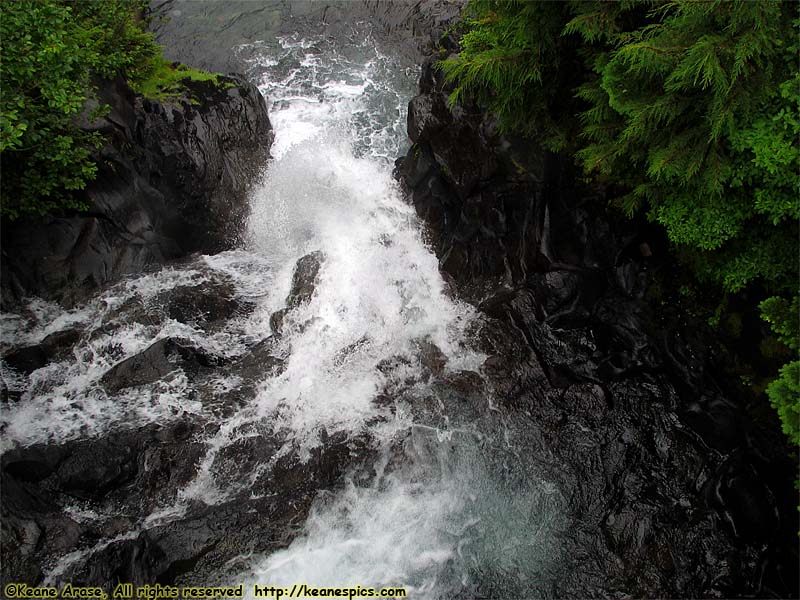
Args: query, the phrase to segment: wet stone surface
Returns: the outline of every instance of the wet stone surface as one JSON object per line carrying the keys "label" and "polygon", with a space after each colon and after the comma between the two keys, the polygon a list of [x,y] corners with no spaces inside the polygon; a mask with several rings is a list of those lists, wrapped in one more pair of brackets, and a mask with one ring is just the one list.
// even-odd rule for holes
{"label": "wet stone surface", "polygon": [[[530,143],[501,138],[477,110],[449,111],[439,74],[429,67],[424,70],[418,95],[409,106],[409,131],[415,144],[398,164],[397,173],[426,224],[442,268],[487,316],[479,336],[488,355],[482,372],[499,408],[526,448],[526,456],[568,498],[570,525],[563,539],[562,569],[546,595],[557,597],[612,595],[690,597],[780,596],[797,594],[797,544],[785,531],[796,529],[797,515],[791,500],[791,463],[778,429],[754,422],[737,403],[735,393],[719,388],[713,363],[678,331],[658,331],[648,319],[644,298],[650,254],[625,252],[637,233],[629,225],[604,223],[579,208],[580,192],[563,166]],[[522,173],[505,166],[538,154],[537,167]]]}

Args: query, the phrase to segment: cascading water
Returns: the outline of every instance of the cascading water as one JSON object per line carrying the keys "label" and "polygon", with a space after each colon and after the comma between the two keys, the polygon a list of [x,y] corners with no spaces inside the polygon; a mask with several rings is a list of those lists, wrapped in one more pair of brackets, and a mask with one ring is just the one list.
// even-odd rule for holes
{"label": "cascading water", "polygon": [[[470,307],[449,297],[434,255],[425,245],[420,225],[391,176],[392,161],[405,144],[405,106],[414,89],[417,70],[383,54],[364,30],[343,40],[296,35],[238,48],[268,101],[276,138],[262,185],[253,193],[252,212],[241,250],[203,257],[114,285],[86,304],[69,311],[37,300],[21,315],[3,315],[3,344],[13,348],[40,341],[48,334],[75,326],[83,333],[71,356],[32,373],[29,381],[4,366],[3,376],[10,391],[21,390],[21,402],[2,407],[4,451],[22,445],[107,436],[123,429],[182,419],[197,424],[198,457],[192,478],[164,494],[122,531],[59,557],[47,566],[45,582],[63,582],[111,544],[188,519],[199,506],[214,507],[272,494],[268,483],[280,465],[304,465],[336,444],[349,444],[352,461],[332,486],[319,485],[305,522],[283,549],[267,553],[257,544],[216,571],[196,574],[200,580],[253,583],[289,586],[404,586],[414,598],[449,598],[490,592],[503,597],[547,591],[544,575],[558,552],[555,535],[560,525],[562,497],[525,464],[518,426],[505,425],[492,409],[492,394],[479,377],[484,356],[473,348],[471,334],[476,316]],[[232,366],[191,376],[179,365],[162,377],[112,393],[102,379],[108,370],[165,338],[180,339]],[[251,308],[212,327],[176,320],[161,304],[165,293],[182,286],[195,286],[221,279],[231,285],[234,297]],[[279,335],[271,335],[270,317],[284,308],[298,260],[315,252],[319,264],[312,296],[284,313]],[[250,388],[235,367],[263,339],[281,368],[263,367]],[[78,501],[64,508],[76,519],[101,524],[115,518]],[[244,454],[251,447],[262,448],[251,457]]]}
{"label": "cascading water", "polygon": [[[419,340],[431,341],[445,354],[448,370],[478,370],[483,357],[470,349],[465,330],[473,314],[469,308],[447,298],[435,256],[423,244],[419,225],[391,177],[389,158],[398,155],[404,140],[404,106],[416,78],[376,51],[373,39],[348,48],[355,57],[326,46],[324,39],[279,40],[286,53],[280,59],[263,62],[263,90],[272,103],[271,115],[276,128],[275,157],[264,186],[255,197],[249,233],[251,246],[285,267],[281,279],[287,283],[296,257],[318,249],[326,256],[315,298],[294,320],[302,326],[282,343],[289,362],[286,373],[262,387],[260,394],[271,411],[275,398],[292,398],[279,413],[301,447],[318,442],[319,427],[356,433],[381,413],[374,410],[374,397],[388,382],[375,368],[382,360],[401,357],[409,361],[401,376],[419,378]],[[344,490],[316,502],[302,535],[286,549],[253,563],[253,579],[290,587],[296,581],[318,586],[405,586],[419,597],[445,597],[468,584],[470,569],[484,568],[512,548],[517,560],[532,560],[519,550],[535,548],[536,560],[541,562],[548,540],[520,539],[517,527],[537,522],[544,528],[551,512],[527,513],[538,498],[541,510],[554,490],[541,486],[503,490],[482,456],[483,435],[469,422],[460,428],[443,421],[438,428],[415,422],[410,402],[432,392],[421,380],[410,394],[396,394],[394,415],[369,429],[382,450],[369,485],[357,485],[348,479]],[[404,463],[389,472],[385,469],[397,440],[405,441]],[[351,349],[345,361],[337,360],[344,348]],[[497,548],[474,548],[487,542]]]}

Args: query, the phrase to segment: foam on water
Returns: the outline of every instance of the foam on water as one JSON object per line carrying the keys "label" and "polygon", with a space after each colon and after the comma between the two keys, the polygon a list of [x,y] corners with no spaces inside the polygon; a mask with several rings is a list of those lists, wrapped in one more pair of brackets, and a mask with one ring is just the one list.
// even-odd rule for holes
{"label": "foam on water", "polygon": [[[316,587],[404,587],[411,598],[451,598],[468,591],[479,597],[527,597],[559,552],[554,533],[561,529],[564,500],[554,488],[521,468],[508,475],[509,463],[491,464],[479,435],[458,433],[444,445],[430,428],[413,427],[405,443],[405,462],[397,471],[380,472],[368,487],[349,481],[344,489],[334,494],[320,494],[302,532],[287,548],[252,563],[245,589],[251,591],[253,582],[288,587],[299,582]],[[481,591],[475,581],[491,587]]]}
{"label": "foam on water", "polygon": [[[229,322],[222,330],[206,332],[171,319],[148,318],[150,308],[156,309],[160,292],[182,285],[196,285],[208,279],[207,272],[191,269],[168,269],[127,280],[111,287],[84,305],[66,311],[55,304],[32,299],[23,315],[4,316],[3,340],[7,345],[18,347],[40,342],[50,333],[76,326],[84,331],[72,355],[35,371],[27,377],[14,372],[2,363],[3,382],[8,389],[23,391],[18,403],[0,405],[0,421],[4,430],[0,450],[47,441],[56,442],[99,435],[119,425],[132,426],[168,421],[183,415],[203,413],[202,405],[188,398],[186,377],[179,370],[167,377],[150,385],[125,390],[111,398],[100,383],[101,378],[111,367],[141,352],[157,340],[172,337],[190,340],[199,348],[217,356],[235,356],[245,351],[247,324],[241,320]],[[129,321],[130,312],[116,312],[132,300],[141,303],[146,317],[143,322]],[[224,259],[214,258],[208,262],[222,264]]]}
{"label": "foam on water", "polygon": [[480,357],[466,348],[464,329],[472,311],[447,299],[436,259],[422,242],[414,211],[403,201],[386,165],[375,158],[354,156],[351,142],[340,142],[342,136],[326,133],[296,144],[272,164],[265,186],[257,193],[249,231],[252,247],[280,265],[291,265],[303,254],[320,249],[324,257],[314,298],[288,316],[280,348],[288,360],[282,376],[266,381],[258,401],[267,412],[281,408],[276,427],[289,426],[299,439],[308,440],[318,427],[354,427],[375,411],[369,404],[383,383],[375,366],[381,359],[399,355],[415,355],[415,343],[425,338],[433,342],[449,357],[452,368],[476,367]]}
{"label": "foam on water", "polygon": [[[421,339],[435,343],[448,359],[448,369],[478,370],[483,358],[471,349],[465,332],[473,310],[446,297],[436,258],[423,242],[415,213],[402,199],[385,157],[387,148],[400,149],[394,127],[362,127],[361,119],[370,109],[376,69],[386,68],[380,55],[356,68],[344,59],[337,65],[345,70],[325,82],[338,53],[308,53],[323,43],[287,45],[283,48],[305,52],[287,78],[275,73],[279,66],[267,61],[262,89],[272,100],[272,115],[276,128],[275,157],[263,186],[255,196],[249,228],[249,246],[283,269],[281,293],[285,293],[290,271],[286,268],[306,253],[320,250],[324,257],[314,298],[288,316],[280,346],[287,367],[280,376],[264,380],[256,400],[256,414],[272,423],[274,431],[291,431],[291,448],[302,460],[309,448],[320,443],[320,432],[363,430],[381,412],[371,401],[387,382],[375,367],[381,359],[399,356],[409,358],[413,376]],[[376,477],[366,487],[351,478],[343,490],[318,497],[302,534],[286,549],[259,559],[249,558],[251,582],[288,586],[301,582],[314,586],[405,586],[415,597],[436,599],[469,587],[472,575],[485,568],[501,570],[523,560],[527,574],[546,563],[549,547],[536,537],[525,540],[531,531],[550,532],[553,509],[526,515],[537,498],[557,505],[559,496],[536,479],[514,484],[521,501],[507,496],[509,484],[482,462],[481,437],[464,429],[446,432],[415,425],[409,411],[398,410],[370,432],[384,448],[384,463],[375,463]],[[399,469],[383,474],[392,443],[406,438],[405,462]]]}
{"label": "foam on water", "polygon": [[406,148],[405,119],[406,104],[415,90],[418,69],[415,65],[398,60],[384,52],[371,33],[371,25],[358,22],[347,40],[335,40],[323,35],[292,35],[280,37],[273,41],[247,44],[236,49],[240,56],[251,68],[251,77],[262,82],[260,86],[270,105],[270,116],[277,135],[272,150],[273,157],[280,158],[293,145],[313,137],[334,123],[344,124],[355,137],[353,149],[357,156],[366,155],[392,161]]}
{"label": "foam on water", "polygon": [[[279,293],[286,293],[294,262],[308,252],[321,251],[324,256],[316,292],[310,303],[289,314],[280,348],[287,360],[285,373],[264,382],[257,399],[262,415],[275,415],[274,429],[288,427],[301,447],[316,443],[319,430],[356,429],[377,412],[371,401],[384,383],[375,365],[382,359],[398,355],[414,356],[418,340],[429,339],[448,356],[452,368],[477,367],[481,358],[466,347],[464,329],[472,310],[446,298],[436,258],[423,243],[414,211],[402,198],[385,155],[396,156],[405,138],[396,136],[396,122],[403,122],[404,105],[415,81],[398,63],[380,53],[369,38],[339,49],[320,36],[312,39],[279,38],[281,58],[252,65],[262,78],[261,88],[270,102],[276,138],[266,182],[254,196],[248,234],[250,247],[275,264]],[[360,118],[370,113],[374,122],[366,127]]]}

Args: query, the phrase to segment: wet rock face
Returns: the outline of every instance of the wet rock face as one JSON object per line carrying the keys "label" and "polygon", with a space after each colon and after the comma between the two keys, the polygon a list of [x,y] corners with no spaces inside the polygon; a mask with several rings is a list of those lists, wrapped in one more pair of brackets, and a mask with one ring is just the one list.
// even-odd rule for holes
{"label": "wet rock face", "polygon": [[568,165],[560,158],[547,153],[534,144],[498,133],[493,119],[486,117],[477,106],[469,104],[449,110],[447,106],[447,91],[439,73],[428,63],[423,68],[419,95],[409,103],[408,133],[414,143],[407,155],[397,162],[397,175],[407,188],[412,202],[429,229],[444,271],[456,280],[462,293],[478,303],[494,293],[502,286],[512,288],[525,283],[532,273],[553,271],[574,272],[578,270],[615,268],[617,256],[634,240],[635,232],[620,226],[611,231],[607,223],[590,215],[577,200],[578,193]]}
{"label": "wet rock face", "polygon": [[[185,420],[166,427],[150,426],[124,432],[101,440],[81,440],[57,446],[32,447],[2,456],[4,560],[3,574],[5,581],[41,582],[44,559],[106,538],[112,542],[100,548],[88,559],[68,565],[63,577],[77,585],[98,585],[110,592],[116,580],[151,586],[154,582],[207,585],[210,572],[218,573],[221,565],[251,550],[256,539],[261,549],[279,549],[292,538],[294,526],[305,518],[318,487],[330,486],[366,447],[346,439],[333,440],[308,461],[299,463],[286,456],[265,472],[252,489],[248,487],[224,503],[208,506],[200,503],[181,519],[139,531],[133,524],[158,507],[159,499],[173,494],[194,477],[205,450],[201,430]],[[214,470],[236,468],[245,480],[251,476],[253,467],[266,464],[280,447],[279,439],[265,445],[263,438],[249,438],[249,446],[230,447],[215,461]],[[63,506],[77,502],[87,503],[103,517],[85,521],[63,511]],[[36,482],[21,476],[38,466]]]}
{"label": "wet rock face", "polygon": [[779,430],[757,423],[744,411],[734,386],[727,386],[706,348],[680,330],[656,330],[644,297],[650,268],[659,256],[638,250],[644,239],[635,225],[588,212],[583,205],[600,200],[577,186],[569,164],[528,142],[498,135],[491,120],[471,105],[448,110],[444,85],[429,63],[423,70],[419,94],[409,105],[408,127],[414,145],[397,164],[397,175],[426,226],[443,274],[486,315],[477,334],[488,357],[482,372],[510,426],[509,436],[525,447],[526,458],[567,497],[570,526],[566,528],[561,568],[553,575],[549,593],[557,597],[610,595],[687,597],[794,596],[798,594],[796,539],[786,532],[797,532],[796,492],[792,492],[793,468]]}
{"label": "wet rock face", "polygon": [[290,291],[286,299],[286,306],[272,314],[270,318],[270,326],[274,335],[280,337],[283,331],[285,319],[294,309],[310,301],[316,289],[320,269],[324,260],[324,255],[319,251],[315,251],[298,259],[293,275]]}
{"label": "wet rock face", "polygon": [[38,344],[13,351],[3,356],[3,361],[12,368],[22,373],[28,374],[44,366],[53,360],[62,357],[67,354],[69,350],[80,338],[81,332],[76,329],[69,329],[48,335]]}
{"label": "wet rock face", "polygon": [[206,327],[221,323],[238,315],[245,314],[254,308],[252,304],[236,299],[234,287],[230,283],[212,281],[207,283],[191,286],[181,286],[174,288],[165,294],[168,313],[170,317],[178,322]]}
{"label": "wet rock face", "polygon": [[193,347],[189,343],[169,338],[165,338],[156,342],[142,352],[115,365],[102,377],[100,382],[108,392],[112,394],[124,389],[154,383],[180,367],[184,372],[192,373],[204,368],[209,369],[221,361]]}
{"label": "wet rock face", "polygon": [[286,301],[287,307],[293,308],[306,303],[310,300],[315,290],[321,265],[324,260],[324,256],[321,252],[317,251],[300,258],[297,262],[293,276],[291,289]]}
{"label": "wet rock face", "polygon": [[97,179],[84,191],[88,211],[80,214],[59,214],[38,218],[29,217],[2,224],[2,283],[4,303],[30,294],[68,302],[78,300],[108,281],[193,252],[213,253],[236,246],[247,210],[247,193],[268,156],[273,136],[264,101],[256,87],[240,77],[219,77],[219,86],[209,82],[188,82],[185,99],[160,102],[137,97],[121,80],[103,83],[98,92],[101,102],[111,107],[110,115],[83,126],[106,134],[109,141],[99,154]]}
{"label": "wet rock face", "polygon": [[[335,434],[325,436],[325,444],[300,461],[294,452],[278,455],[287,440],[287,431],[273,432],[269,418],[258,423],[259,432],[242,427],[231,435],[242,439],[222,448],[208,468],[218,481],[234,482],[236,489],[225,489],[229,496],[215,505],[188,499],[185,515],[143,526],[143,520],[179,500],[180,494],[196,477],[209,449],[208,441],[220,428],[219,416],[226,418],[255,396],[258,383],[282,370],[283,361],[275,356],[272,338],[260,340],[236,357],[221,356],[200,348],[187,339],[168,337],[156,341],[134,355],[109,367],[96,384],[113,401],[124,402],[124,394],[143,393],[179,375],[191,383],[190,397],[207,409],[194,414],[178,414],[166,423],[119,427],[103,435],[10,449],[0,456],[0,525],[2,529],[2,583],[18,580],[40,585],[58,559],[88,549],[92,551],[72,563],[65,557],[59,581],[102,586],[109,594],[115,583],[207,585],[229,561],[235,570],[242,567],[235,559],[257,549],[267,552],[283,547],[295,536],[319,490],[335,485],[345,471],[374,452],[366,440]],[[56,361],[79,338],[85,340],[114,329],[118,323],[143,322],[158,329],[175,316],[177,306],[192,324],[217,332],[221,321],[229,322],[248,311],[246,299],[232,294],[233,282],[197,266],[198,283],[178,286],[153,295],[153,302],[126,301],[78,336],[73,329],[49,336],[35,347],[40,367]],[[310,296],[319,266],[316,255],[301,261],[292,294]],[[220,380],[231,382],[230,389],[219,389]],[[5,357],[10,361],[23,352],[17,351]]]}
{"label": "wet rock face", "polygon": [[[318,491],[334,485],[346,470],[371,456],[367,441],[332,435],[303,462],[288,454],[274,460],[283,441],[280,436],[243,438],[240,443],[225,447],[212,464],[212,472],[235,477],[244,484],[257,472],[261,475],[219,504],[193,503],[185,516],[145,528],[136,525],[195,477],[206,448],[202,423],[186,419],[164,426],[150,425],[98,439],[79,440],[59,445],[34,446],[5,453],[2,458],[2,475],[3,581],[41,582],[47,560],[104,539],[110,540],[82,560],[66,563],[62,579],[75,585],[100,586],[110,593],[116,581],[130,582],[137,586],[155,584],[209,585],[211,579],[229,574],[221,570],[227,562],[238,576],[236,559],[254,550],[273,551],[286,546],[296,534],[297,524],[303,522]],[[85,520],[64,510],[74,504],[91,507],[94,517]]]}

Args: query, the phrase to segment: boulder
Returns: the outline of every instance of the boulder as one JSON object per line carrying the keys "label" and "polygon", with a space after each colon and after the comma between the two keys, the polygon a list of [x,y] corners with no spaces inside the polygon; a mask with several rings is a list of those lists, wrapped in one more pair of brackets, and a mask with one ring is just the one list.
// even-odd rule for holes
{"label": "boulder", "polygon": [[29,374],[53,361],[64,357],[81,337],[81,331],[77,329],[69,329],[48,335],[40,343],[15,350],[3,356],[3,361],[9,366],[22,373]]}
{"label": "boulder", "polygon": [[242,358],[231,366],[232,371],[238,376],[247,381],[258,381],[269,375],[279,374],[284,369],[283,360],[272,355],[274,350],[271,340],[267,339],[249,348]]}
{"label": "boulder", "polygon": [[321,266],[324,261],[324,255],[319,251],[315,251],[298,259],[293,275],[290,291],[286,299],[286,307],[272,314],[269,321],[272,332],[277,337],[281,337],[283,332],[285,319],[292,310],[310,301],[316,289]]}
{"label": "boulder", "polygon": [[102,377],[100,382],[109,394],[114,394],[126,388],[144,385],[153,383],[179,368],[191,375],[219,364],[220,360],[216,357],[211,356],[185,342],[171,338],[165,338],[155,342],[150,346],[138,354],[124,360],[107,371]]}
{"label": "boulder", "polygon": [[297,261],[293,276],[290,292],[286,299],[286,304],[289,309],[295,308],[310,301],[315,291],[321,266],[324,261],[324,256],[321,251],[316,251],[302,257]]}
{"label": "boulder", "polygon": [[237,315],[242,315],[253,310],[253,304],[236,298],[234,286],[229,282],[211,280],[194,286],[179,286],[171,289],[163,294],[163,302],[166,306],[168,316],[180,322],[205,327],[226,321]]}
{"label": "boulder", "polygon": [[273,313],[270,317],[269,321],[271,330],[273,334],[277,337],[281,337],[283,331],[283,327],[284,319],[289,310],[288,308],[283,308]]}
{"label": "boulder", "polygon": [[181,99],[157,101],[135,95],[121,79],[99,83],[99,101],[111,107],[109,115],[84,126],[105,134],[107,142],[98,155],[98,175],[83,193],[88,210],[80,213],[65,212],[2,222],[2,263],[0,270],[4,306],[30,294],[71,304],[82,299],[102,285],[121,276],[195,252],[214,253],[237,245],[248,209],[247,194],[267,160],[273,135],[263,98],[256,87],[239,76],[220,76],[216,83],[184,80],[186,91]]}

